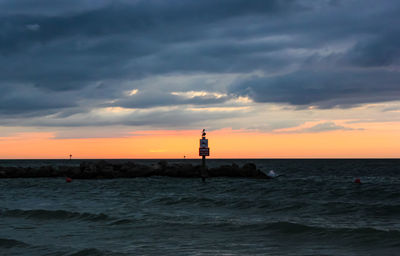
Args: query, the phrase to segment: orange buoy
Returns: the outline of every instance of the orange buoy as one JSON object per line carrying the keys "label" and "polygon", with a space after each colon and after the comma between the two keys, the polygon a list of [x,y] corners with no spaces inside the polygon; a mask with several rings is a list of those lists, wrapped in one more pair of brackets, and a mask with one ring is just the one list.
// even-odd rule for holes
{"label": "orange buoy", "polygon": [[358,178],[357,177],[354,181],[354,183],[361,184],[361,180]]}
{"label": "orange buoy", "polygon": [[67,184],[68,183],[72,182],[72,179],[68,177],[66,179]]}

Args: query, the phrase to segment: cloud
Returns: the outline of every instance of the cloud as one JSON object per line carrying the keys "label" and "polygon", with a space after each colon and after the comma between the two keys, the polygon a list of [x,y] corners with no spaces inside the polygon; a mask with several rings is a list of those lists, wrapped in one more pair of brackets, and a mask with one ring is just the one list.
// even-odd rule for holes
{"label": "cloud", "polygon": [[400,42],[400,29],[396,28],[386,34],[379,35],[359,42],[352,48],[347,57],[349,61],[356,65],[364,67],[382,67],[389,66],[393,64],[399,64],[400,50],[399,46]]}
{"label": "cloud", "polygon": [[358,104],[367,103],[398,100],[400,95],[400,73],[383,70],[376,70],[358,71],[348,70],[322,70],[316,71],[304,70],[277,76],[269,77],[255,77],[238,83],[231,87],[231,93],[242,96],[247,96],[258,102],[288,103],[293,105],[305,107],[310,106],[315,106],[319,108],[330,108],[339,107],[348,108]]}
{"label": "cloud", "polygon": [[[233,101],[239,97],[249,97],[248,105],[274,103],[291,105],[299,109],[313,107],[323,109],[352,107],[372,102],[385,102],[399,99],[400,22],[398,18],[400,4],[393,0],[379,2],[371,0],[337,1],[279,0],[263,1],[226,0],[182,1],[137,0],[133,1],[73,0],[66,2],[45,0],[29,1],[2,0],[0,5],[0,117],[14,124],[29,125],[89,126],[98,124],[135,126],[152,125],[156,128],[171,125],[192,126],[200,120],[224,120],[220,125],[233,125],[228,122],[237,118],[234,113],[226,111],[217,115],[211,111],[192,118],[191,107],[214,108],[235,107]],[[92,114],[108,107],[147,110],[126,118],[110,116],[102,118]],[[175,92],[207,91],[210,95],[189,97]],[[138,90],[136,94],[126,95],[131,90]],[[169,111],[159,111],[166,106]],[[217,98],[212,94],[224,94]],[[255,128],[264,124],[252,124]]]}
{"label": "cloud", "polygon": [[356,130],[352,128],[339,125],[337,125],[333,122],[327,122],[323,123],[317,124],[309,128],[305,128],[298,131],[300,132],[309,133],[323,132],[339,130],[349,131],[352,130]]}
{"label": "cloud", "polygon": [[67,93],[51,93],[39,89],[29,85],[19,84],[13,84],[9,85],[8,84],[0,86],[6,93],[0,94],[0,116],[26,117],[40,115],[45,115],[76,106],[76,103],[67,99],[70,95]]}
{"label": "cloud", "polygon": [[334,122],[322,122],[324,123],[319,123],[314,125],[310,127],[297,127],[280,130],[276,130],[275,132],[282,133],[316,133],[334,131],[340,130],[345,131],[359,130],[363,130],[362,128],[358,128],[356,129],[349,127],[338,125]]}
{"label": "cloud", "polygon": [[26,27],[27,29],[32,31],[36,31],[40,29],[40,25],[38,24],[27,24]]}
{"label": "cloud", "polygon": [[139,92],[124,98],[111,103],[110,106],[117,106],[127,108],[147,108],[165,106],[190,105],[202,105],[217,104],[225,102],[229,99],[227,96],[216,96],[212,94],[200,95],[196,95],[192,97],[186,97],[176,93],[168,93],[157,91],[147,91],[143,92],[139,91]]}
{"label": "cloud", "polygon": [[86,113],[81,111],[64,116],[50,113],[46,115],[37,117],[33,116],[27,119],[19,118],[7,117],[0,120],[0,126],[50,127],[68,127],[72,128],[87,127],[93,127],[95,130],[98,127],[121,126],[139,127],[142,129],[159,128],[166,129],[185,129],[203,127],[207,127],[217,129],[223,120],[227,119],[226,113],[229,113],[229,118],[239,118],[247,115],[247,109],[234,109],[230,112],[225,108],[212,108],[210,111],[208,108],[200,109],[182,108],[174,106],[175,107],[162,107],[143,109],[109,108],[100,108],[93,110],[88,110]]}

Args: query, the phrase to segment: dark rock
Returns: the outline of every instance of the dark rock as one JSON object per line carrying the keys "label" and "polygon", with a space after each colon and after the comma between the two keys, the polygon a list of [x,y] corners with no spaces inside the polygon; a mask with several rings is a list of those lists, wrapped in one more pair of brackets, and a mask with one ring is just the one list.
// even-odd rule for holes
{"label": "dark rock", "polygon": [[38,169],[37,168],[36,174],[35,172],[36,177],[51,177],[52,174],[54,170],[53,167],[49,166],[43,166]]}
{"label": "dark rock", "polygon": [[268,176],[256,168],[256,165],[252,163],[247,163],[241,168],[235,164],[229,165],[225,165],[215,168],[211,168],[208,172],[211,177],[241,177],[246,178],[244,177],[253,178],[268,178]]}
{"label": "dark rock", "polygon": [[151,168],[151,167],[143,165],[138,165],[133,168],[132,168],[127,172],[128,176],[126,177],[132,177],[130,178],[139,177],[149,177],[154,175],[154,169]]}
{"label": "dark rock", "polygon": [[77,167],[70,167],[67,172],[66,175],[62,175],[65,176],[74,178],[78,178],[81,177],[82,173],[81,169]]}
{"label": "dark rock", "polygon": [[121,173],[125,174],[131,170],[134,170],[132,169],[136,168],[136,164],[133,162],[129,162],[122,164],[119,170],[120,170]]}
{"label": "dark rock", "polygon": [[90,161],[83,162],[78,166],[60,166],[56,167],[48,166],[44,166],[37,168],[3,167],[0,167],[0,178],[18,178],[41,177],[70,177],[74,179],[93,179],[128,178],[158,176],[181,177],[189,178],[212,177],[231,177],[254,178],[268,178],[268,176],[256,168],[256,165],[252,163],[247,163],[240,168],[237,164],[225,165],[216,168],[204,169],[201,165],[196,166],[184,163],[177,163],[169,165],[167,161],[163,160],[152,166],[137,164],[131,161],[120,164],[113,164],[104,160],[94,162]]}
{"label": "dark rock", "polygon": [[159,165],[161,170],[165,170],[167,168],[168,164],[169,163],[165,160],[162,160],[158,162],[158,166]]}

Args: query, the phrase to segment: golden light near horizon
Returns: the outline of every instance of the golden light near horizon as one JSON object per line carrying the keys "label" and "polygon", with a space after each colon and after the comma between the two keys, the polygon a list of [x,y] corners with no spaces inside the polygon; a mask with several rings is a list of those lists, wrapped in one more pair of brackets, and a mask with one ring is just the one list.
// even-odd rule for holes
{"label": "golden light near horizon", "polygon": [[[224,129],[211,131],[207,133],[211,150],[210,158],[396,158],[400,157],[399,131],[400,123],[399,122],[380,124],[373,123],[369,124],[369,129],[363,130],[344,130],[314,133],[310,132],[296,133],[288,131],[272,133],[253,131]],[[154,131],[140,131],[132,133],[131,136],[116,138],[96,138],[62,139],[56,138],[53,133],[20,133],[13,136],[0,138],[0,154],[3,159],[22,159],[27,158],[58,159],[67,158],[71,153],[76,158],[86,159],[90,158],[143,158],[162,159],[199,158],[198,151],[199,130],[191,130],[177,131],[173,130],[158,130]]]}

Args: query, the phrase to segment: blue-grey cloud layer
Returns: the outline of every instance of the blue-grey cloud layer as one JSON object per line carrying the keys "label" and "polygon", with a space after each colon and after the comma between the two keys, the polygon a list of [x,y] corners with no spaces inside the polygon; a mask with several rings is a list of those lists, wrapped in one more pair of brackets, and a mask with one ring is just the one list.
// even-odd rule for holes
{"label": "blue-grey cloud layer", "polygon": [[[315,106],[320,108],[349,107],[364,103],[400,100],[400,21],[398,17],[400,2],[393,0],[378,1],[368,0],[338,1],[278,0],[228,0],[204,0],[170,1],[152,0],[120,1],[90,0],[53,1],[45,0],[28,1],[0,0],[0,115],[9,118],[36,117],[54,115],[60,118],[87,112],[97,107],[112,106],[145,109],[163,106],[200,105],[222,105],[230,98],[246,96],[259,103],[285,103],[300,107]],[[170,94],[177,89],[170,85],[144,84],[137,86],[138,94],[128,97],[126,91],[132,89],[125,82],[172,74],[236,74],[239,78],[226,87],[213,86],[214,90],[228,96],[221,98],[200,97],[186,98]],[[188,83],[181,91],[200,91],[209,89],[206,84]],[[128,125],[137,125],[134,119]],[[185,116],[179,115],[184,123]]]}

